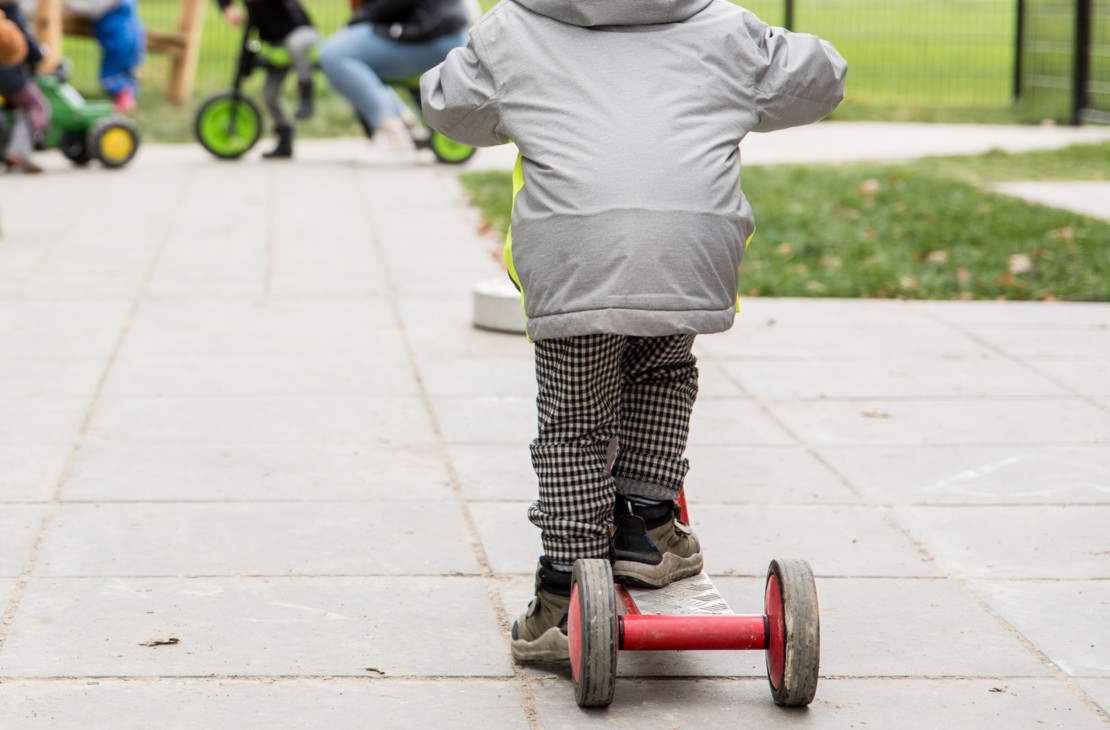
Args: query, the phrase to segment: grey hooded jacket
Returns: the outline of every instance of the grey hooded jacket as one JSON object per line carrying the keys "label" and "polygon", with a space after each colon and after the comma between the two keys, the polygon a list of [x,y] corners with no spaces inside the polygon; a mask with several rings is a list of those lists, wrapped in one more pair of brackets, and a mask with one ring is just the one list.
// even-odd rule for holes
{"label": "grey hooded jacket", "polygon": [[456,141],[481,147],[513,141],[520,149],[506,262],[521,293],[532,340],[600,333],[651,336],[724,331],[731,326],[735,314],[739,264],[755,222],[741,189],[739,143],[749,131],[763,132],[814,122],[827,115],[842,100],[846,63],[830,44],[817,38],[770,27],[749,12],[724,0],[503,0],[471,29],[470,42],[422,77],[423,112],[430,126]]}

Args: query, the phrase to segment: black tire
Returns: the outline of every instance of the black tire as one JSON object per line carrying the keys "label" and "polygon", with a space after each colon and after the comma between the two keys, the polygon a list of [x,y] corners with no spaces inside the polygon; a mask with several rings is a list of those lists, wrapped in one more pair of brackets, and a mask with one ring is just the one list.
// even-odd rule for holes
{"label": "black tire", "polygon": [[575,561],[572,575],[571,602],[568,618],[568,639],[576,702],[581,707],[605,707],[612,702],[615,690],[618,642],[616,599],[611,565],[607,560],[590,559]]}
{"label": "black tire", "polygon": [[198,109],[194,118],[194,134],[197,140],[208,152],[221,159],[237,159],[250,150],[262,136],[264,124],[261,112],[256,104],[248,97],[230,92],[223,92],[207,98]]}
{"label": "black tire", "polygon": [[114,115],[100,119],[88,130],[86,142],[88,153],[106,167],[114,169],[123,167],[133,159],[141,142],[141,136],[135,122],[126,116]]}
{"label": "black tire", "polygon": [[88,147],[86,135],[69,132],[63,132],[60,137],[59,144],[59,148],[63,155],[75,164],[81,166],[86,165],[92,158]]}
{"label": "black tire", "polygon": [[820,664],[820,631],[817,592],[811,568],[805,560],[773,560],[769,565],[765,593],[765,612],[768,618],[770,638],[766,652],[769,684],[775,703],[780,706],[802,706],[810,704],[815,697]]}

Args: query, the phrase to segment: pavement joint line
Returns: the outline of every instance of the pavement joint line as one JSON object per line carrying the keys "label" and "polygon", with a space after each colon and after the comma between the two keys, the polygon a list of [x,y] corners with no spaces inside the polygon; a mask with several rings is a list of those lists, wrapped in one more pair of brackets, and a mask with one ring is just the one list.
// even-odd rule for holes
{"label": "pavement joint line", "polygon": [[61,502],[61,493],[69,479],[78,454],[82,446],[109,375],[132,325],[136,313],[145,296],[156,269],[172,236],[173,224],[181,213],[186,192],[191,185],[194,169],[190,167],[184,175],[171,213],[168,217],[159,241],[123,324],[101,373],[75,441],[69,451],[26,561],[0,620],[0,654],[10,634],[14,621],[50,526]]}
{"label": "pavement joint line", "polygon": [[[922,309],[925,313],[939,323],[959,333],[980,345],[987,348],[1020,367],[1054,384],[1105,413],[1110,414],[1110,403],[1103,404],[1095,397],[1078,390],[1067,383],[1039,369],[1026,359],[1016,355],[988,340],[968,328],[950,320],[944,318],[934,311],[927,309]],[[1104,717],[1110,719],[1110,714],[1103,712]],[[1101,328],[1087,328],[1091,329],[1103,329]]]}
{"label": "pavement joint line", "polygon": [[[929,563],[937,567],[948,579],[954,585],[1006,632],[1042,663],[1057,681],[1064,685],[1080,702],[1105,722],[1110,722],[1110,712],[1104,709],[1071,677],[1046,654],[974,591],[970,584],[971,579],[956,575],[939,563],[922,542],[914,537],[890,517],[889,511],[878,506],[857,489],[855,485],[782,421],[762,398],[752,395],[740,381],[719,364],[715,363],[719,372],[740,391],[750,396],[763,413],[799,443],[849,490],[877,515],[886,525],[899,534]],[[1003,355],[1003,350],[996,350]]]}
{"label": "pavement joint line", "polygon": [[[490,580],[503,584],[532,579],[533,573],[498,573],[491,577],[477,573],[465,574],[438,574],[430,573],[384,574],[205,574],[201,575],[149,574],[138,575],[124,574],[82,575],[34,575],[35,579],[47,581],[92,581],[121,580],[147,581],[238,580],[264,580],[270,582],[281,580],[327,580],[427,579]],[[1110,577],[1099,577],[1091,578],[1038,576],[987,577],[965,576],[966,580],[977,583],[1033,583],[1076,584],[1110,582]],[[951,580],[951,576],[909,575],[888,574],[883,575],[826,574],[818,573],[814,576],[824,581],[886,581],[945,582]],[[764,580],[767,574],[710,572],[709,576],[714,579]],[[0,575],[0,579],[11,580],[19,578],[14,575]]]}
{"label": "pavement joint line", "polygon": [[[449,445],[436,415],[429,393],[418,366],[416,352],[405,326],[398,302],[397,290],[382,241],[369,205],[369,193],[364,183],[365,174],[352,166],[361,204],[360,209],[366,222],[382,273],[394,319],[432,431],[452,488],[452,494],[463,518],[471,545],[480,568],[488,600],[507,648],[509,641],[509,618],[500,601],[492,568],[451,458]],[[514,660],[510,664],[521,707],[530,728],[541,729],[536,702],[523,667]]]}
{"label": "pavement joint line", "polygon": [[[331,673],[327,674],[253,675],[226,674],[106,675],[4,675],[3,682],[54,683],[81,681],[93,684],[103,681],[146,683],[168,682],[182,680],[214,682],[268,683],[304,681],[344,681],[354,683],[441,682],[515,684],[516,678],[509,675],[368,675]],[[850,675],[841,674],[831,675],[819,674],[820,681],[908,681],[912,682],[979,681],[999,682],[1010,681],[1055,681],[1051,675],[897,675],[868,674]],[[766,674],[752,674],[746,675],[682,674],[620,674],[621,681],[647,681],[660,683],[698,681],[748,682],[768,683]],[[548,671],[533,668],[531,682],[561,684],[566,682],[570,671]],[[1107,680],[1103,675],[1078,675],[1076,679],[1091,680]]]}

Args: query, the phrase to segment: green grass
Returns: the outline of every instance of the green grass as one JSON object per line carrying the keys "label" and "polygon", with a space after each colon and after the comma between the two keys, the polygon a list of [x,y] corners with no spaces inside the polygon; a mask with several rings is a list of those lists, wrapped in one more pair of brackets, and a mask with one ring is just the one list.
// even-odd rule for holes
{"label": "green grass", "polygon": [[[755,296],[895,297],[917,299],[985,299],[1110,301],[1110,224],[985,191],[980,186],[984,182],[1027,179],[1104,179],[1110,166],[1110,143],[1058,151],[930,159],[895,165],[745,167],[743,187],[756,213],[758,229],[741,268],[740,294]],[[501,171],[464,174],[461,181],[496,235],[503,235],[510,216],[511,176]]]}

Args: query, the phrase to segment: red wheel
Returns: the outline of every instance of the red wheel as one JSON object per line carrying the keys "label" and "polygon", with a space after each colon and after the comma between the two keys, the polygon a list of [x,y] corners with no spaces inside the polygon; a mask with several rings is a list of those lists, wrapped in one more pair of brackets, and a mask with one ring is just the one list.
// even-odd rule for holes
{"label": "red wheel", "polygon": [[616,600],[611,566],[608,560],[589,559],[576,561],[572,572],[571,597],[567,623],[570,660],[577,704],[582,707],[607,707],[612,701],[615,689],[618,640]]}
{"label": "red wheel", "polygon": [[765,612],[768,621],[769,635],[766,657],[769,682],[775,703],[781,706],[803,706],[813,702],[819,673],[820,635],[816,587],[810,566],[803,560],[773,560],[769,566],[765,592]]}

